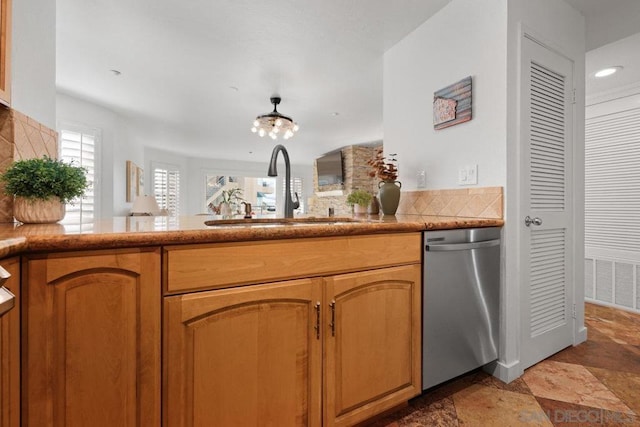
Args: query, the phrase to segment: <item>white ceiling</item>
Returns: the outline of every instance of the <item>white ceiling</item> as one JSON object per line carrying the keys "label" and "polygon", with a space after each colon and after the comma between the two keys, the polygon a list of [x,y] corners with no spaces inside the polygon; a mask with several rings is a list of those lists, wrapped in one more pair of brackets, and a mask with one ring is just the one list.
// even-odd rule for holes
{"label": "white ceiling", "polygon": [[[279,94],[282,98],[279,111],[294,118],[300,125],[300,132],[286,144],[294,163],[308,162],[319,155],[345,145],[382,140],[382,93],[383,53],[447,4],[451,0],[192,0],[181,2],[169,0],[57,0],[57,84],[59,91],[100,104],[130,119],[138,127],[147,128],[149,137],[145,144],[194,156],[266,162],[275,142],[267,138],[261,139],[249,131],[255,115],[271,112],[270,95]],[[607,44],[639,32],[640,0],[566,0],[586,16],[588,49],[598,48],[587,55],[587,94],[604,91],[623,83],[640,82],[639,35],[611,45]],[[607,65],[624,65],[625,69],[611,79],[595,81],[589,77],[592,72]],[[119,70],[123,74],[114,77],[112,69]]]}
{"label": "white ceiling", "polygon": [[[166,138],[149,138],[149,145],[204,157],[266,161],[275,142],[251,133],[250,128],[255,116],[273,110],[269,98],[276,93],[283,98],[278,110],[299,122],[300,132],[286,143],[294,163],[303,158],[307,161],[335,148],[350,144],[370,142],[382,139],[382,54],[451,0],[192,0],[180,2],[173,0],[57,0],[57,87],[61,91],[105,106],[140,123],[160,121]],[[123,74],[114,77],[110,69],[118,70]]]}
{"label": "white ceiling", "polygon": [[[610,92],[615,89],[640,84],[640,0],[565,0],[585,16],[587,52],[586,57],[586,94],[590,96]],[[594,73],[601,69],[618,65],[624,66],[623,70],[609,77],[603,78],[595,78]]]}

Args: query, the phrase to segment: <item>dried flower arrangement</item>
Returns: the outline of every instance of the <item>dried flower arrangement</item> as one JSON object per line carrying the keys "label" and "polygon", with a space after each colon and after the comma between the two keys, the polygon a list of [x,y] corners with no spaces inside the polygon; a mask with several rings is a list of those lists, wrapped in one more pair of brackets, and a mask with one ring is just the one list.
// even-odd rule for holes
{"label": "dried flower arrangement", "polygon": [[397,181],[398,174],[396,154],[390,154],[388,158],[383,155],[383,147],[378,147],[373,158],[366,162],[373,168],[369,173],[369,177],[376,177],[383,181]]}

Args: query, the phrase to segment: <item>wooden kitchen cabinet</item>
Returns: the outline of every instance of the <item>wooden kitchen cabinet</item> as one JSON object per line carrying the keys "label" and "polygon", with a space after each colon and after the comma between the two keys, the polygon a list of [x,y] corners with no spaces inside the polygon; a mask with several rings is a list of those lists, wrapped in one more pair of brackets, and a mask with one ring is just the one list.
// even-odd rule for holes
{"label": "wooden kitchen cabinet", "polygon": [[326,426],[350,426],[403,403],[421,392],[421,269],[420,264],[333,276],[325,279],[325,306],[327,310],[327,327],[324,331],[325,340],[324,381],[324,418]]}
{"label": "wooden kitchen cabinet", "polygon": [[24,256],[23,261],[23,357],[22,361],[23,407],[23,425],[36,427],[109,426],[160,426],[160,393],[161,389],[160,342],[161,337],[160,248],[143,248]]}
{"label": "wooden kitchen cabinet", "polygon": [[20,427],[20,263],[18,257],[1,260],[0,264],[11,276],[4,285],[16,298],[14,307],[0,319],[0,427]]}
{"label": "wooden kitchen cabinet", "polygon": [[[231,425],[317,426],[353,425],[400,404],[421,392],[421,299],[420,234],[410,235],[364,236],[254,243],[251,249],[246,243],[203,246],[201,254],[196,246],[165,248],[165,279],[168,283],[164,305],[163,348],[164,426]],[[223,274],[235,263],[238,273],[227,286],[218,276],[203,274],[214,265],[223,265]],[[379,256],[379,248],[385,241],[404,250],[390,258],[400,260],[397,267],[388,267],[389,258]],[[267,278],[308,274],[313,277],[266,283],[256,281],[264,270]],[[219,289],[172,295],[178,289],[213,289]],[[331,247],[344,247],[351,250],[349,257]],[[248,256],[238,256],[244,250]]]}
{"label": "wooden kitchen cabinet", "polygon": [[4,104],[8,106],[11,102],[11,81],[10,77],[11,71],[11,5],[12,0],[0,0],[0,103]]}
{"label": "wooden kitchen cabinet", "polygon": [[164,304],[164,426],[319,426],[321,421],[321,344],[320,323],[321,279],[303,279],[167,297]]}

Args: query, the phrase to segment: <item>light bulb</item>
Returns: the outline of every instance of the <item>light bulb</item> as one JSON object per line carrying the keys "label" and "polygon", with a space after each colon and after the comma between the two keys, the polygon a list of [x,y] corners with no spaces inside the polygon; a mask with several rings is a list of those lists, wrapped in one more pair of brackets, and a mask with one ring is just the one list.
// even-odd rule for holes
{"label": "light bulb", "polygon": [[255,126],[251,128],[251,132],[254,133],[258,132],[257,131],[257,129]]}
{"label": "light bulb", "polygon": [[278,127],[282,125],[282,119],[277,119],[275,122],[275,126],[279,126]]}
{"label": "light bulb", "polygon": [[261,128],[258,133],[260,137],[262,137],[266,134],[265,130]]}
{"label": "light bulb", "polygon": [[259,122],[260,121],[256,120],[253,122],[253,126],[255,127],[258,127],[259,126]]}
{"label": "light bulb", "polygon": [[600,70],[594,74],[595,77],[600,78],[609,76],[617,72],[618,71],[622,70],[623,66],[614,66],[612,67],[611,67]]}
{"label": "light bulb", "polygon": [[273,127],[272,132],[277,134],[280,130],[279,127]]}
{"label": "light bulb", "polygon": [[295,125],[294,123],[293,131],[296,132],[299,130],[299,127],[297,123]]}
{"label": "light bulb", "polygon": [[275,140],[277,137],[278,136],[274,133],[273,132],[269,133],[269,136],[273,139]]}
{"label": "light bulb", "polygon": [[292,135],[293,137],[293,132],[291,130],[287,130],[284,135],[284,136],[285,139],[289,139]]}

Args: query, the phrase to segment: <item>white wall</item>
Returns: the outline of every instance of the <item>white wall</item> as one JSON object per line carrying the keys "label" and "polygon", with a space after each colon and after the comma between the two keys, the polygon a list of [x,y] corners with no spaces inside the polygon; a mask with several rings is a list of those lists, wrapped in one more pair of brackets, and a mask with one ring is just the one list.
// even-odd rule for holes
{"label": "white wall", "polygon": [[55,27],[56,11],[56,0],[43,1],[39,0],[13,0],[12,5],[13,10],[12,19],[12,31],[11,72],[12,108],[29,116],[49,128],[54,129],[56,124],[56,98],[55,77],[56,49],[55,45],[56,37]]}
{"label": "white wall", "polygon": [[[99,155],[101,160],[98,166],[100,196],[99,201],[99,215],[104,218],[127,215],[132,204],[126,202],[126,161],[130,160],[144,169],[145,192],[150,195],[152,179],[152,167],[155,162],[177,166],[181,173],[181,194],[187,195],[181,199],[180,212],[184,215],[191,215],[203,212],[202,201],[204,190],[204,175],[208,172],[214,172],[223,175],[266,177],[269,159],[265,158],[263,162],[249,162],[187,157],[179,152],[179,143],[182,139],[179,135],[165,134],[161,127],[155,127],[145,120],[126,119],[112,110],[67,94],[58,93],[56,98],[57,102],[57,130],[63,123],[100,130]],[[292,176],[303,177],[305,184],[305,193],[308,198],[313,192],[313,165],[292,165]],[[175,152],[147,147],[146,143],[160,137],[176,140],[178,148]],[[284,161],[279,157],[279,171],[284,174]]]}
{"label": "white wall", "polygon": [[[507,19],[506,0],[454,0],[386,53],[384,57],[384,144],[386,153],[398,153],[400,178],[404,190],[417,188],[417,170],[425,170],[427,175],[427,189],[458,188],[458,167],[473,164],[478,164],[478,186],[503,186],[506,182],[506,85],[506,29]],[[472,75],[472,121],[437,131],[433,129],[432,108],[433,92]]]}
{"label": "white wall", "polygon": [[126,202],[126,161],[130,160],[141,166],[144,160],[144,153],[142,147],[129,141],[126,121],[118,114],[104,107],[64,94],[58,93],[57,98],[57,130],[64,123],[69,123],[79,126],[100,130],[99,153],[100,161],[98,165],[99,181],[97,185],[100,193],[100,216],[104,218],[114,216],[128,215],[132,204]]}
{"label": "white wall", "polygon": [[[205,158],[186,157],[176,152],[172,152],[146,147],[145,152],[145,170],[150,171],[145,177],[146,182],[151,183],[151,165],[156,162],[175,165],[180,169],[181,178],[181,194],[187,195],[181,202],[180,211],[187,216],[206,212],[204,207],[205,179],[206,174],[212,174],[249,177],[267,177],[267,171],[269,163],[268,158],[261,162],[235,161]],[[313,165],[292,165],[292,177],[302,177],[305,185],[304,191],[306,197],[311,196],[313,189]],[[280,155],[278,165],[279,177],[284,176],[284,162]],[[280,190],[277,194],[277,202],[279,206],[283,206]]]}
{"label": "white wall", "polygon": [[[518,249],[521,212],[518,207],[518,87],[520,32],[523,25],[550,46],[559,50],[574,61],[576,93],[574,177],[576,188],[574,196],[575,225],[574,252],[576,261],[575,282],[581,285],[584,272],[582,266],[583,253],[584,181],[583,171],[584,153],[584,17],[561,0],[483,0],[454,0],[442,10],[387,52],[384,59],[384,136],[386,153],[398,153],[400,173],[403,189],[416,189],[416,171],[423,169],[427,172],[427,188],[436,189],[456,188],[458,167],[470,164],[478,164],[478,186],[504,186],[506,207],[503,234],[500,333],[500,358],[495,374],[507,382],[522,374],[519,364],[520,322],[520,293]],[[432,102],[433,92],[470,75],[473,79],[473,117],[471,121],[438,131],[432,129]],[[574,343],[584,338],[583,308],[579,303]],[[584,286],[576,286],[574,297],[578,303],[584,299]]]}

